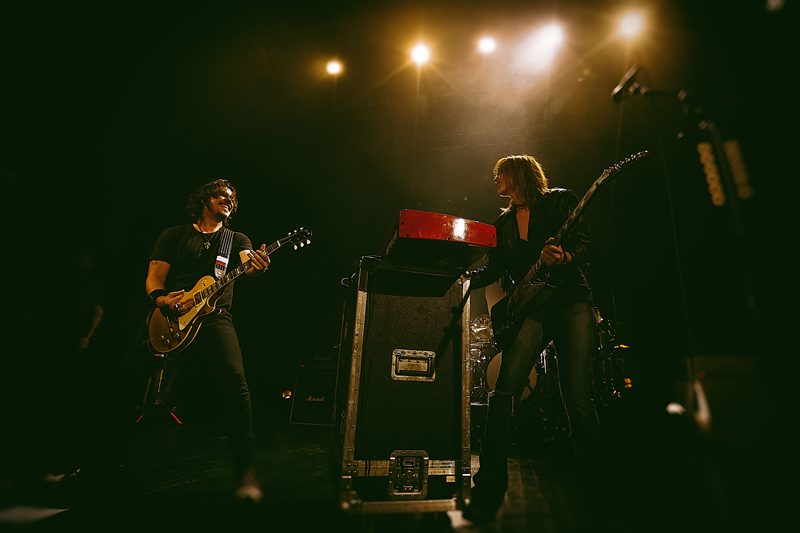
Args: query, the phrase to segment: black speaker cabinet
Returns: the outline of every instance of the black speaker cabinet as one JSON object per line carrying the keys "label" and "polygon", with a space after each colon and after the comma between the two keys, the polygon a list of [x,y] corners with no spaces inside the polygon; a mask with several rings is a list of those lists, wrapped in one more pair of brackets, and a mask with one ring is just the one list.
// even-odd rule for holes
{"label": "black speaker cabinet", "polygon": [[470,488],[469,315],[469,280],[448,274],[415,271],[373,258],[363,258],[358,264],[344,313],[335,405],[334,435],[341,461],[340,505],[347,511],[366,513],[445,511],[462,507]]}

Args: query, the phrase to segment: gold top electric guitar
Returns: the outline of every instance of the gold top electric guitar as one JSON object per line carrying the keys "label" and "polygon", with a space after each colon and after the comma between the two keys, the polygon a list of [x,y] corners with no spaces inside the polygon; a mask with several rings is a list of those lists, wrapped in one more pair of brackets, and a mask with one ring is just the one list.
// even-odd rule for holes
{"label": "gold top electric guitar", "polygon": [[[188,347],[197,334],[202,324],[202,320],[215,310],[216,302],[221,295],[223,288],[252,267],[252,261],[246,261],[217,280],[211,276],[205,276],[198,281],[193,288],[186,292],[181,302],[191,302],[191,307],[189,311],[179,317],[172,317],[164,315],[160,310],[156,309],[152,314],[149,321],[149,340],[154,353],[163,354],[177,353]],[[269,255],[281,247],[290,244],[296,249],[310,243],[312,232],[307,229],[301,228],[292,232],[288,236],[278,240],[267,247],[265,251]]]}

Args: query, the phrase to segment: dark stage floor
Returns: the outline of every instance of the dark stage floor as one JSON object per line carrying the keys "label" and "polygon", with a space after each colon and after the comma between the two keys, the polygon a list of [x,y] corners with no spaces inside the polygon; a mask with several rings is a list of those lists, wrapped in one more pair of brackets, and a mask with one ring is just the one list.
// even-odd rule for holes
{"label": "dark stage floor", "polygon": [[[166,423],[137,429],[129,444],[107,447],[86,463],[79,476],[56,483],[32,483],[3,488],[0,528],[27,531],[104,531],[187,530],[191,528],[234,530],[245,527],[268,531],[436,531],[563,532],[600,530],[588,523],[578,482],[572,474],[565,440],[541,441],[541,434],[518,427],[509,459],[510,488],[496,523],[482,529],[464,520],[458,510],[446,514],[356,517],[342,516],[335,503],[334,476],[330,467],[331,439],[329,427],[280,423],[259,431],[257,464],[265,498],[257,505],[245,505],[232,499],[233,484],[226,455],[225,438],[210,430]],[[731,447],[698,437],[683,419],[665,416],[637,422],[633,416],[610,434],[611,448],[607,454],[610,471],[590,497],[604,501],[605,531],[703,531],[778,530],[783,510],[788,508],[792,488],[781,488],[783,482],[792,483],[781,472],[778,450],[755,447]]]}

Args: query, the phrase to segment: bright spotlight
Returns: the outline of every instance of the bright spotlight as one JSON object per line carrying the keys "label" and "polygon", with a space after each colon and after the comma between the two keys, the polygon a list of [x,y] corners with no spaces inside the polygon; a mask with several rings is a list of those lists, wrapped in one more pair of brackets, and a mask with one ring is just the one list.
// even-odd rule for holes
{"label": "bright spotlight", "polygon": [[431,56],[431,52],[429,47],[424,43],[418,43],[413,46],[410,52],[411,60],[421,66],[421,65],[430,61]]}
{"label": "bright spotlight", "polygon": [[782,10],[785,5],[785,0],[767,0],[766,7],[767,11],[772,12],[776,12]]}
{"label": "bright spotlight", "polygon": [[482,37],[478,42],[478,49],[480,53],[484,54],[488,54],[494,52],[496,48],[496,42],[493,38],[489,37]]}
{"label": "bright spotlight", "polygon": [[331,75],[336,75],[342,72],[342,64],[338,61],[332,60],[327,63],[326,68],[327,72]]}
{"label": "bright spotlight", "polygon": [[644,16],[640,13],[628,13],[622,17],[619,21],[617,29],[617,33],[623,40],[632,41],[640,35],[644,27]]}
{"label": "bright spotlight", "polygon": [[564,32],[560,25],[552,23],[540,29],[540,39],[542,44],[551,49],[556,50],[560,48],[564,41]]}
{"label": "bright spotlight", "polygon": [[553,23],[540,28],[529,36],[522,45],[517,64],[525,70],[535,73],[542,73],[549,72],[555,60],[563,45],[565,38],[564,32],[560,25]]}
{"label": "bright spotlight", "polygon": [[682,405],[676,402],[672,402],[667,405],[666,410],[669,414],[682,415],[686,412],[686,408]]}

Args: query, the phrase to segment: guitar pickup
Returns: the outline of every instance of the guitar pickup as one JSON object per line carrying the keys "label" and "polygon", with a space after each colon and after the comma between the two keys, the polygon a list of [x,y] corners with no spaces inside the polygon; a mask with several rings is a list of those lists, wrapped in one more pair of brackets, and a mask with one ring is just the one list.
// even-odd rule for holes
{"label": "guitar pickup", "polygon": [[427,351],[413,350],[395,349],[392,354],[391,375],[393,380],[410,381],[422,381],[431,382],[435,380],[435,352]]}

